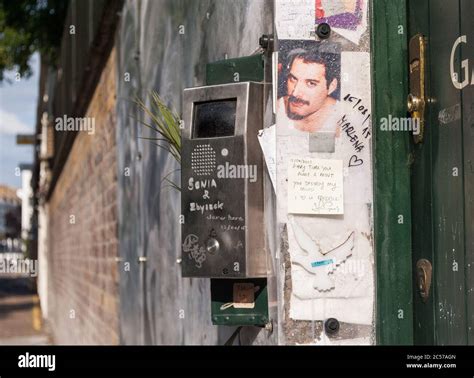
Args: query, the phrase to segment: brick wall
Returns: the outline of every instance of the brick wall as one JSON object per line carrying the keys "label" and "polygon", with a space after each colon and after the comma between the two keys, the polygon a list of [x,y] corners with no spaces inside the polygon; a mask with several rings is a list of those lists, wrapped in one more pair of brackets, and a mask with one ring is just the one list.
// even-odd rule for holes
{"label": "brick wall", "polygon": [[117,195],[116,122],[115,109],[116,99],[115,76],[115,50],[113,50],[103,71],[100,80],[88,109],[87,116],[95,118],[95,134],[89,135],[86,130],[78,133],[64,168],[49,202],[49,215],[48,228],[49,232],[48,261],[49,268],[48,287],[48,300],[49,322],[57,344],[115,344],[119,343],[118,328],[118,268],[116,260],[118,244],[117,233]]}

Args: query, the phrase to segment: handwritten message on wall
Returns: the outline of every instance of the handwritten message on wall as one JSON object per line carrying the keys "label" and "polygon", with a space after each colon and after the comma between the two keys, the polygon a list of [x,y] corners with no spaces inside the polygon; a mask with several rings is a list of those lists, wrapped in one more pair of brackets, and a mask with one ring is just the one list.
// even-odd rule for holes
{"label": "handwritten message on wall", "polygon": [[343,160],[337,160],[321,159],[297,157],[290,157],[288,163],[288,213],[299,214],[344,214],[343,195]]}

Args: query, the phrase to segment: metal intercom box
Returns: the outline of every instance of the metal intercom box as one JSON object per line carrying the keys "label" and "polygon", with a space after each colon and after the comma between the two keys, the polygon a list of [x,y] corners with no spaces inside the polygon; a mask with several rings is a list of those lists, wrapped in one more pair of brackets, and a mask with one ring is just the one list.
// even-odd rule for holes
{"label": "metal intercom box", "polygon": [[214,278],[261,277],[266,276],[266,262],[263,214],[263,159],[258,140],[258,131],[263,128],[264,96],[264,83],[244,82],[184,89],[183,112],[184,128],[182,132],[181,195],[183,220],[182,225],[182,273],[184,277],[210,277]]}

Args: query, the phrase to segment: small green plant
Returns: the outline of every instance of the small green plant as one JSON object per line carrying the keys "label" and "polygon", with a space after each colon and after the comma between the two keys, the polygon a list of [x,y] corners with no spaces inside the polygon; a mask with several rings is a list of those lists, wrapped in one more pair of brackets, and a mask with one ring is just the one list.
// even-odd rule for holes
{"label": "small green plant", "polygon": [[[144,101],[137,97],[135,98],[135,102],[140,110],[149,117],[150,123],[137,119],[139,123],[149,128],[158,133],[158,137],[139,137],[147,140],[166,151],[181,165],[181,147],[180,124],[180,118],[176,112],[167,107],[156,91],[149,92],[150,107],[147,106]],[[168,178],[175,170],[166,175],[162,180],[167,182],[170,186],[179,191],[181,190],[179,186]]]}

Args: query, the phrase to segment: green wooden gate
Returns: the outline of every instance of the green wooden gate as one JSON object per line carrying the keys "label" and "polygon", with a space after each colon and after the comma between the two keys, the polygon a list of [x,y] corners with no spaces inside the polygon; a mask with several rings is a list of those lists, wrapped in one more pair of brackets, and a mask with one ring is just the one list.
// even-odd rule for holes
{"label": "green wooden gate", "polygon": [[[374,99],[375,202],[377,265],[377,296],[378,342],[384,344],[474,344],[474,81],[474,2],[467,0],[372,0],[374,68]],[[378,131],[378,119],[389,114],[396,118],[406,116],[406,97],[408,93],[409,40],[419,32],[425,37],[426,55],[426,84],[425,132],[422,143],[415,144],[409,132],[399,135]],[[432,267],[430,288],[425,300],[421,297],[420,284],[427,291],[422,279],[429,280],[429,265]],[[405,222],[401,223],[394,221],[398,214],[405,215]]]}
{"label": "green wooden gate", "polygon": [[[426,112],[426,134],[423,143],[414,146],[414,162],[412,168],[413,252],[413,268],[423,257],[432,264],[432,282],[430,292],[425,302],[419,294],[419,281],[415,273],[414,314],[414,343],[419,344],[474,344],[474,169],[474,86],[471,66],[464,72],[463,66],[467,61],[474,65],[474,3],[469,0],[444,1],[440,0],[418,0],[409,2],[409,34],[421,33],[426,37],[427,55],[427,88],[428,102]],[[461,89],[454,85],[467,79],[469,84]],[[463,36],[467,43],[462,43],[457,39]]]}

